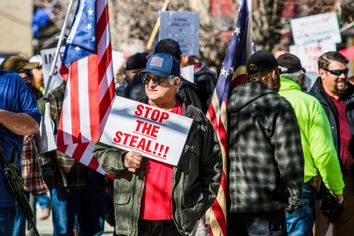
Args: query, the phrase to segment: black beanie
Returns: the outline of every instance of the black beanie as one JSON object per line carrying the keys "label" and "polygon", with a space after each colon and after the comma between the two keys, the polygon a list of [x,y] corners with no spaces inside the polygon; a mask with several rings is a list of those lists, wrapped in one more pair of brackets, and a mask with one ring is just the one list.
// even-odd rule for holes
{"label": "black beanie", "polygon": [[126,70],[133,70],[146,68],[147,59],[148,53],[144,52],[142,53],[137,53],[129,57],[128,58],[126,64]]}

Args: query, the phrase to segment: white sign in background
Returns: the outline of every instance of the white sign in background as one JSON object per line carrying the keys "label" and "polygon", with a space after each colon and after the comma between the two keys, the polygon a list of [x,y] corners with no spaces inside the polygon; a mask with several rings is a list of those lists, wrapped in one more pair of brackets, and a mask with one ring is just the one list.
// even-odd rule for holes
{"label": "white sign in background", "polygon": [[[56,49],[57,48],[47,48],[49,49],[44,49],[40,51],[41,57],[42,55],[43,64],[42,66],[43,70],[43,74],[44,86],[47,86],[47,82],[48,80],[51,67],[54,57]],[[60,55],[58,58],[55,69],[54,70],[53,76],[50,87],[49,91],[51,91],[59,86],[63,81],[63,79],[59,72],[59,71],[61,64],[61,58],[64,52],[65,48],[66,47],[61,47],[60,51]]]}
{"label": "white sign in background", "polygon": [[290,22],[292,31],[293,38],[296,45],[301,45],[315,43],[323,42],[340,43],[341,39],[337,17],[336,13],[324,13],[320,14],[309,16],[292,19]]}
{"label": "white sign in background", "polygon": [[324,53],[330,51],[335,51],[337,46],[333,43],[329,43],[325,42],[327,43],[316,43],[298,46],[296,45],[291,45],[289,48],[289,52],[297,56],[301,61],[302,66],[306,69],[307,72],[318,72],[318,58]]}
{"label": "white sign in background", "polygon": [[190,66],[186,66],[182,68],[181,69],[181,76],[185,79],[192,83],[195,83],[194,78],[194,74],[195,70],[194,69],[194,65],[188,65]]}
{"label": "white sign in background", "polygon": [[183,55],[190,56],[199,56],[199,14],[195,12],[181,12],[169,11],[160,12],[160,19],[159,40],[167,38],[170,38],[177,41],[179,44]]}
{"label": "white sign in background", "polygon": [[139,152],[144,156],[166,163],[177,166],[192,123],[192,119],[172,113],[168,111],[151,106],[118,96],[114,100],[100,140],[101,142],[114,147],[129,151],[135,151]]}
{"label": "white sign in background", "polygon": [[333,43],[313,43],[315,44],[301,45],[302,46],[291,45],[289,48],[289,52],[295,55],[300,58],[302,66],[306,69],[305,85],[306,85],[308,91],[310,90],[318,77],[318,58],[324,53],[330,51],[335,51],[337,46]]}
{"label": "white sign in background", "polygon": [[114,78],[116,78],[117,74],[121,68],[122,68],[125,62],[125,60],[122,52],[113,50],[112,53],[112,58],[113,68]]}

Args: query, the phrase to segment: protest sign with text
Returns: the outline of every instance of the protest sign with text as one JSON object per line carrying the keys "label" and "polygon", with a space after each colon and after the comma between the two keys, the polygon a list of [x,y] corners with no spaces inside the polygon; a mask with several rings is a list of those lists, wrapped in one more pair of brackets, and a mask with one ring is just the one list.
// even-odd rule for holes
{"label": "protest sign with text", "polygon": [[172,113],[166,110],[151,106],[118,96],[117,96],[113,104],[99,142],[128,151],[135,151],[139,152],[144,156],[166,163],[173,165],[177,165],[180,157],[192,123],[192,119]]}
{"label": "protest sign with text", "polygon": [[325,42],[327,43],[316,43],[297,46],[298,45],[290,45],[289,49],[290,53],[291,53],[295,55],[301,59],[301,63],[304,68],[305,68],[307,72],[318,72],[318,60],[319,56],[326,52],[331,51],[335,51],[337,46],[333,43],[329,43]]}
{"label": "protest sign with text", "polygon": [[199,56],[199,14],[194,12],[182,12],[166,11],[164,12],[160,12],[160,21],[159,40],[169,38],[176,40],[179,44],[183,55],[190,56]]}
{"label": "protest sign with text", "polygon": [[[43,77],[44,87],[45,85],[46,87],[49,76],[51,67],[54,57],[56,49],[57,48],[47,48],[49,49],[44,49],[40,51],[40,53],[42,57],[43,62],[42,66],[43,72]],[[61,59],[63,52],[64,54],[65,47],[61,47],[60,51],[60,55],[57,60],[55,69],[53,73],[53,76],[49,90],[50,91],[51,91],[60,85],[63,81],[63,79],[59,72],[59,69],[61,65]]]}
{"label": "protest sign with text", "polygon": [[290,21],[294,41],[296,45],[301,45],[321,42],[340,43],[341,39],[337,17],[336,13],[323,13],[321,14],[314,15],[303,17],[297,18]]}

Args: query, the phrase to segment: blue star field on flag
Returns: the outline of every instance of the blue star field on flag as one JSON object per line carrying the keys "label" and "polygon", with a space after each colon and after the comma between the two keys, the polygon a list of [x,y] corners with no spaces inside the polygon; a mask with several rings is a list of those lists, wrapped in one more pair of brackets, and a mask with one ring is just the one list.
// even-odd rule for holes
{"label": "blue star field on flag", "polygon": [[73,23],[67,40],[67,44],[65,50],[62,62],[62,64],[69,64],[74,61],[78,60],[96,52],[96,38],[95,40],[96,32],[96,0],[80,0],[75,14]]}
{"label": "blue star field on flag", "polygon": [[249,13],[248,9],[247,0],[243,0],[239,13],[237,21],[235,25],[225,58],[224,59],[223,64],[218,80],[216,87],[216,92],[218,96],[220,106],[224,101],[228,99],[232,79],[234,71],[236,71],[238,67],[246,64],[247,48],[247,34],[249,17]]}

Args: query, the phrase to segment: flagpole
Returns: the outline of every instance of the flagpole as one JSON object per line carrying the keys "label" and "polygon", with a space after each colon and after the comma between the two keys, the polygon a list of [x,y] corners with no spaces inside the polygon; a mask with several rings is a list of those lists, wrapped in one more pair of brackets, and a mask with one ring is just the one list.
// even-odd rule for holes
{"label": "flagpole", "polygon": [[246,53],[246,61],[252,54],[252,41],[253,43],[252,36],[252,0],[247,0],[248,12],[248,23],[247,38],[251,40],[247,40]]}
{"label": "flagpole", "polygon": [[64,40],[64,36],[66,28],[68,24],[70,12],[73,4],[74,0],[70,0],[70,3],[68,7],[64,21],[63,26],[60,33],[58,42],[55,54],[52,62],[50,71],[49,75],[48,80],[45,87],[44,98],[47,98],[52,79],[56,65],[57,60],[59,55],[60,49]]}
{"label": "flagpole", "polygon": [[[152,32],[150,36],[146,47],[147,51],[150,51],[152,47],[152,45],[156,37],[156,35],[160,26],[160,15],[159,15],[157,20],[155,24]],[[166,11],[167,8],[170,1],[171,0],[165,0],[165,1],[160,11],[161,12]]]}

